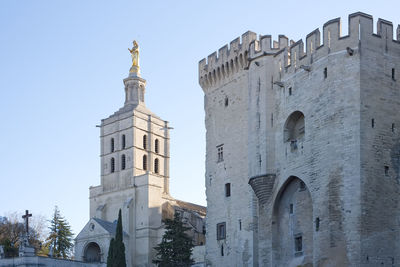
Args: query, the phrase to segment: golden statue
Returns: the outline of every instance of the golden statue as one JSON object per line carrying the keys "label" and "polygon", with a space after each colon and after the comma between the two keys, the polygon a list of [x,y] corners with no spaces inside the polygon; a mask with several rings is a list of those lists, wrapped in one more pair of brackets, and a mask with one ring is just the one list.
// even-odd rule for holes
{"label": "golden statue", "polygon": [[139,47],[138,43],[134,40],[132,49],[127,48],[131,54],[132,60],[132,67],[130,68],[130,72],[133,73],[139,73]]}

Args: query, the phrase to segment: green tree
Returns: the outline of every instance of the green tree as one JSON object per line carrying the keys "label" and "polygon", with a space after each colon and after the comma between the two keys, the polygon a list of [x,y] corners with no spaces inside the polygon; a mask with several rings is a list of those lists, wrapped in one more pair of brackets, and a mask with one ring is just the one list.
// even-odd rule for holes
{"label": "green tree", "polygon": [[123,236],[122,221],[121,210],[119,210],[118,219],[115,238],[111,239],[108,253],[107,262],[107,267],[126,267],[125,248],[123,241]]}
{"label": "green tree", "polygon": [[114,254],[114,243],[115,241],[113,237],[110,241],[109,249],[108,252],[107,263],[107,267],[111,267],[113,266]]}
{"label": "green tree", "polygon": [[57,258],[70,258],[73,246],[72,237],[74,237],[69,224],[64,217],[62,217],[59,210],[57,206],[55,206],[53,217],[50,222],[51,226],[49,227],[50,231],[48,238],[46,239],[47,243],[45,246],[48,246],[51,254]]}
{"label": "green tree", "polygon": [[191,239],[185,232],[191,228],[185,227],[181,221],[178,213],[175,213],[173,220],[167,218],[164,222],[166,231],[163,236],[160,244],[154,248],[157,252],[156,257],[152,262],[156,264],[161,267],[184,267],[192,265],[195,261],[191,257],[192,251],[194,246]]}

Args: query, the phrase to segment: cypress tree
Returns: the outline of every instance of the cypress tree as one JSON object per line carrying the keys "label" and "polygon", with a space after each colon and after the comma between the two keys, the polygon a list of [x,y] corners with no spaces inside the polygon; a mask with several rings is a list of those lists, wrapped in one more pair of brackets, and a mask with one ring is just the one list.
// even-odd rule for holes
{"label": "cypress tree", "polygon": [[126,267],[125,248],[123,241],[123,236],[122,221],[121,210],[119,210],[118,220],[117,225],[115,238],[111,239],[108,254],[107,263],[107,267]]}
{"label": "cypress tree", "polygon": [[107,267],[111,267],[112,265],[112,264],[114,257],[114,239],[113,237],[110,241],[110,243],[108,252],[107,263]]}

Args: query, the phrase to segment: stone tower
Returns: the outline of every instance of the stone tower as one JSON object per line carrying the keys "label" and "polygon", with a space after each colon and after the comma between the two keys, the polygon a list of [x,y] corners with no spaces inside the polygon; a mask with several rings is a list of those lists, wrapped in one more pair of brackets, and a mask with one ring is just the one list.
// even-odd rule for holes
{"label": "stone tower", "polygon": [[185,225],[189,228],[188,233],[196,246],[194,250],[194,257],[197,262],[202,262],[204,258],[204,246],[205,240],[203,230],[206,209],[204,207],[172,198],[169,193],[169,128],[168,122],[163,120],[146,108],[145,103],[145,94],[146,80],[141,77],[139,62],[139,45],[134,41],[133,48],[129,50],[132,56],[132,65],[127,78],[123,80],[124,84],[125,98],[124,106],[107,118],[102,120],[100,127],[101,132],[100,137],[101,154],[100,159],[101,173],[100,186],[90,187],[90,220],[75,239],[75,258],[80,261],[106,263],[110,240],[115,236],[116,225],[119,209],[121,209],[126,253],[127,266],[144,267],[153,266],[152,261],[155,256],[154,247],[160,243],[165,228],[162,220],[174,217],[174,213],[178,212]]}
{"label": "stone tower", "polygon": [[96,261],[105,262],[108,252],[109,240],[115,235],[115,222],[117,218],[119,209],[121,209],[126,250],[127,266],[149,266],[154,256],[153,247],[157,245],[163,233],[162,221],[163,205],[173,199],[169,196],[169,129],[168,122],[163,120],[146,108],[144,99],[146,80],[141,77],[138,66],[133,65],[128,77],[124,79],[125,99],[124,106],[109,117],[101,121],[100,133],[101,156],[101,182],[99,186],[90,187],[90,221],[76,238],[76,259],[86,261]]}
{"label": "stone tower", "polygon": [[210,266],[395,266],[400,264],[399,248],[400,194],[400,133],[397,128],[400,123],[400,89],[398,72],[400,68],[400,27],[393,38],[393,23],[380,19],[377,23],[377,32],[373,33],[372,16],[360,12],[349,15],[349,35],[340,36],[341,19],[334,19],[324,24],[321,35],[319,28],[306,36],[306,43],[289,41],[283,34],[274,42],[269,35],[258,37],[250,31],[220,49],[199,62],[199,82],[205,94],[207,141],[206,155],[207,231],[206,260]]}

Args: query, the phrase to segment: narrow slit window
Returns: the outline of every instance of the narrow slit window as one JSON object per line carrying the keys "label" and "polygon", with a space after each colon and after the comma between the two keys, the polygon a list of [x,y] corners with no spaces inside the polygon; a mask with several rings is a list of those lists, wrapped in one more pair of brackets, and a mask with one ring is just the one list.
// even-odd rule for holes
{"label": "narrow slit window", "polygon": [[294,211],[293,204],[290,204],[289,207],[289,213],[292,214],[293,214]]}
{"label": "narrow slit window", "polygon": [[143,135],[143,148],[146,149],[147,149],[147,135]]}
{"label": "narrow slit window", "polygon": [[143,170],[147,170],[147,156],[145,155],[143,155]]}
{"label": "narrow slit window", "polygon": [[395,124],[393,122],[391,128],[392,132],[396,131],[395,130]]}
{"label": "narrow slit window", "polygon": [[228,97],[225,97],[225,106],[226,108],[229,104],[229,100]]}
{"label": "narrow slit window", "polygon": [[325,67],[324,70],[324,79],[326,79],[328,74],[327,69],[327,67]]}
{"label": "narrow slit window", "polygon": [[124,170],[126,169],[126,156],[123,154],[121,157],[121,169]]}
{"label": "narrow slit window", "polygon": [[242,222],[239,218],[239,229],[241,232],[242,228]]}
{"label": "narrow slit window", "polygon": [[226,183],[225,186],[225,195],[226,197],[230,197],[231,195],[231,185],[230,183]]}
{"label": "narrow slit window", "polygon": [[375,127],[375,123],[374,119],[371,119],[371,127],[374,128]]}
{"label": "narrow slit window", "polygon": [[387,177],[389,174],[389,166],[384,166],[384,172]]}
{"label": "narrow slit window", "polygon": [[392,79],[395,80],[395,68],[392,68]]}
{"label": "narrow slit window", "polygon": [[115,158],[113,157],[112,156],[110,164],[111,166],[111,173],[114,173],[115,171]]}
{"label": "narrow slit window", "polygon": [[222,243],[221,248],[221,256],[224,256],[224,247]]}
{"label": "narrow slit window", "polygon": [[271,113],[271,129],[273,127],[274,121],[273,113]]}
{"label": "narrow slit window", "polygon": [[121,141],[122,145],[122,149],[125,149],[126,145],[126,136],[124,135],[122,135],[122,140]]}
{"label": "narrow slit window", "polygon": [[154,172],[158,174],[159,172],[159,160],[157,157],[154,162]]}
{"label": "narrow slit window", "polygon": [[315,220],[315,230],[318,231],[319,231],[320,225],[320,219],[318,216]]}
{"label": "narrow slit window", "polygon": [[293,95],[292,94],[292,87],[289,87],[289,96]]}
{"label": "narrow slit window", "polygon": [[111,152],[114,152],[115,147],[115,143],[114,138],[111,138],[110,144]]}
{"label": "narrow slit window", "polygon": [[159,141],[157,138],[155,141],[155,153],[159,153]]}

